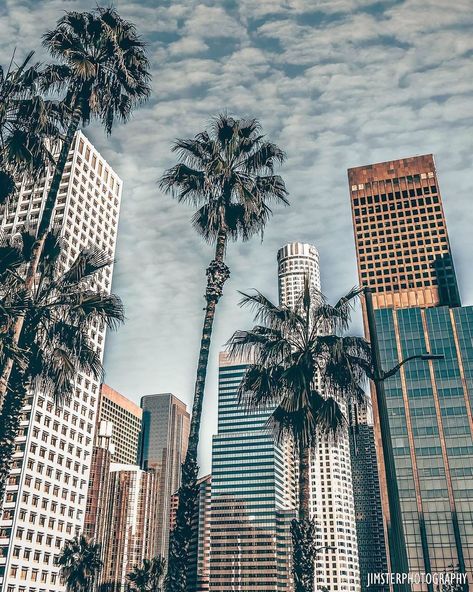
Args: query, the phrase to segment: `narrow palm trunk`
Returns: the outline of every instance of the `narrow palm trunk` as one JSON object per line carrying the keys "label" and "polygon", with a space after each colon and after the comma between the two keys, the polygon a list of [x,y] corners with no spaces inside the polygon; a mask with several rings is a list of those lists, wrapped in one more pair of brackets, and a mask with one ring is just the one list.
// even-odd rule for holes
{"label": "narrow palm trunk", "polygon": [[191,525],[197,502],[198,494],[197,478],[198,472],[197,455],[206,378],[212,331],[216,306],[222,294],[224,284],[229,276],[229,271],[224,262],[226,243],[226,235],[222,232],[218,237],[216,247],[215,257],[207,270],[206,306],[197,372],[188,446],[185,461],[182,466],[181,477],[181,486],[179,492],[179,503],[176,515],[175,527],[170,536],[170,542],[168,566],[166,581],[166,592],[192,592],[187,589],[187,566],[189,545],[191,537]]}
{"label": "narrow palm trunk", "polygon": [[[25,283],[25,289],[28,294],[33,291],[34,283],[46,236],[49,230],[58,194],[61,181],[67,161],[68,156],[74,137],[79,125],[81,115],[81,111],[80,107],[76,107],[73,112],[72,118],[62,145],[59,157],[57,161],[52,181],[37,231],[37,237],[32,250],[32,254],[27,273]],[[1,413],[13,366],[13,359],[10,355],[4,362],[0,379],[0,411]],[[19,314],[16,318],[14,322],[12,338],[12,348],[17,347],[22,332],[24,321],[24,314]]]}
{"label": "narrow palm trunk", "polygon": [[23,372],[15,365],[10,377],[9,386],[4,402],[1,421],[0,434],[0,500],[3,499],[7,479],[9,475],[11,467],[12,457],[14,453],[15,441],[21,421],[21,410],[23,406],[27,391],[27,387],[23,383]]}
{"label": "narrow palm trunk", "polygon": [[310,448],[301,446],[299,452],[299,496],[298,519],[292,521],[291,528],[293,547],[293,572],[294,576],[295,592],[313,592],[314,588],[315,563],[316,551],[316,528],[315,521],[310,518]]}

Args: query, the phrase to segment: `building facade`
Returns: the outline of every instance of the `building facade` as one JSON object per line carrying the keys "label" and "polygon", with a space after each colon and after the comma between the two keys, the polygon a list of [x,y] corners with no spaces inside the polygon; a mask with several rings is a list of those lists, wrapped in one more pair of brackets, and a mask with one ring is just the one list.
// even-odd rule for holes
{"label": "building facade", "polygon": [[110,486],[109,509],[104,545],[103,565],[100,583],[109,592],[126,592],[128,585],[127,575],[137,566],[141,566],[144,558],[154,558],[157,554],[157,543],[158,479],[156,473],[152,470],[144,471],[138,466],[112,463],[110,469]]}
{"label": "building facade", "polygon": [[[360,584],[362,592],[371,592],[374,587],[368,588],[368,574],[379,573],[384,573],[388,571],[379,478],[373,426],[366,421],[366,413],[361,413],[361,417],[353,418],[350,429],[350,443],[353,495],[354,501],[360,576]],[[389,587],[377,587],[376,592],[387,591]]]}
{"label": "building facade", "polygon": [[218,428],[218,434],[213,437],[212,458],[211,514],[210,541],[210,591],[215,592],[227,592],[231,590],[241,590],[247,592],[286,592],[292,588],[290,541],[290,521],[295,515],[295,499],[294,476],[289,479],[285,447],[275,442],[274,434],[266,426],[270,411],[248,412],[238,401],[238,388],[247,366],[240,361],[232,359],[222,352],[219,361]]}
{"label": "building facade", "polygon": [[[444,572],[458,565],[461,572],[472,572],[473,526],[473,431],[472,410],[473,384],[472,307],[461,307],[433,156],[427,155],[350,169],[349,179],[360,282],[372,286],[383,367],[390,368],[408,356],[427,352],[443,355],[444,360],[414,361],[402,367],[399,373],[385,381],[386,395],[410,572]],[[385,522],[390,524],[376,399],[373,395],[375,435],[380,470],[382,500]],[[413,585],[413,590],[435,591],[432,586]]]}
{"label": "building facade", "polygon": [[140,437],[142,425],[142,409],[137,405],[106,384],[102,384],[100,394],[98,416],[98,421],[104,421],[109,422],[113,425],[112,438],[111,442],[114,446],[114,450],[112,462],[124,464],[137,464]]}
{"label": "building facade", "polygon": [[277,258],[278,264],[278,280],[279,300],[280,304],[290,307],[294,307],[303,289],[305,276],[308,275],[314,288],[320,290],[320,278],[319,255],[315,246],[307,243],[295,242],[287,244],[278,250]]}
{"label": "building facade", "polygon": [[110,470],[115,447],[112,442],[113,423],[104,421],[100,421],[96,427],[95,442],[92,453],[91,465],[87,495],[87,500],[83,533],[87,538],[101,545],[101,551],[103,555],[108,523],[108,519],[110,511]]}
{"label": "building facade", "polygon": [[375,308],[443,305],[458,306],[460,301],[434,160],[431,154],[348,169],[348,173],[360,284],[368,284],[372,288]]}
{"label": "building facade", "polygon": [[[335,444],[323,438],[319,440],[311,462],[311,499],[312,513],[318,527],[318,537],[317,546],[321,548],[316,560],[316,590],[326,589],[353,592],[360,590],[358,553],[348,430],[344,430]],[[314,245],[296,242],[283,246],[278,253],[278,269],[280,304],[290,307],[294,307],[304,287],[304,278],[308,277],[309,285],[318,291],[321,289],[318,251]]]}
{"label": "building facade", "polygon": [[[59,408],[40,393],[30,394],[22,411],[20,430],[17,438],[12,468],[7,484],[0,521],[0,586],[4,592],[20,592],[26,590],[46,590],[50,592],[63,592],[64,588],[59,579],[59,570],[55,563],[55,558],[65,542],[83,529],[89,475],[100,386],[92,376],[80,373],[76,382],[76,396]],[[65,265],[70,266],[81,248],[93,245],[102,249],[113,259],[115,251],[122,186],[120,178],[82,133],[77,132],[60,186],[54,217],[54,221],[64,239]],[[52,170],[43,179],[22,183],[17,197],[2,219],[2,230],[8,234],[13,234],[23,228],[36,226],[52,179]],[[102,357],[104,348],[105,328],[97,324],[91,332],[91,339]],[[110,293],[113,268],[109,267],[101,272],[98,285],[101,290]]]}
{"label": "building facade", "polygon": [[142,468],[155,470],[158,478],[157,537],[157,554],[167,559],[168,554],[171,507],[171,497],[180,488],[181,466],[185,458],[187,447],[190,423],[190,416],[184,403],[170,393],[143,396],[141,400],[141,406],[143,410],[143,423],[140,455]]}

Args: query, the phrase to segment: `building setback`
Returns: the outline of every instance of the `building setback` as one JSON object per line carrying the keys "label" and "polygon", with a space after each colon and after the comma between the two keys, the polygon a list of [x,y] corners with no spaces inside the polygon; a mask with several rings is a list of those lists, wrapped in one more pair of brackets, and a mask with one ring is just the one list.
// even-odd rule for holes
{"label": "building setback", "polygon": [[[36,589],[51,592],[63,592],[64,586],[60,581],[55,559],[65,542],[83,529],[95,420],[97,412],[100,385],[95,379],[81,372],[76,379],[76,395],[60,408],[40,393],[29,394],[22,412],[20,428],[15,444],[12,469],[7,484],[0,521],[0,586],[4,592],[16,592]],[[70,266],[81,248],[92,246],[99,247],[113,259],[115,251],[122,186],[122,181],[82,133],[78,132],[75,137],[60,186],[53,220],[64,240],[65,266]],[[10,235],[28,226],[34,228],[43,209],[53,172],[49,170],[45,177],[22,183],[17,196],[3,217],[3,231]],[[105,328],[97,324],[89,335],[102,358],[105,339]],[[112,267],[101,271],[97,286],[106,293],[111,291]]]}
{"label": "building setback", "polygon": [[[316,591],[325,587],[331,590],[354,592],[360,591],[358,554],[348,431],[344,430],[334,444],[324,439],[319,439],[311,464],[311,511],[318,527],[318,535],[317,546],[321,548],[316,561]],[[318,251],[314,245],[294,241],[282,247],[278,252],[278,271],[280,304],[293,308],[303,292],[304,278],[308,278],[310,287],[321,291]]]}
{"label": "building setback", "polygon": [[[473,394],[473,307],[461,307],[435,167],[432,154],[352,169],[348,171],[360,282],[372,287],[383,368],[389,368],[408,356],[427,352],[444,355],[444,360],[410,362],[385,382],[389,419],[409,562],[410,572],[447,572],[452,565],[471,573],[473,569],[473,523],[472,519],[473,479],[473,423],[471,406]],[[390,524],[376,398],[372,392],[376,444],[381,475],[383,512],[386,524]],[[434,590],[432,586],[413,585],[413,590]]]}
{"label": "building setback", "polygon": [[248,412],[238,401],[238,388],[247,366],[239,360],[233,360],[221,352],[219,363],[218,432],[213,438],[212,455],[210,586],[211,592],[227,592],[232,589],[248,592],[286,592],[292,589],[290,541],[290,521],[294,516],[295,501],[294,476],[288,477],[287,472],[294,467],[287,465],[285,447],[275,442],[274,436],[266,427],[269,411]]}
{"label": "building setback", "polygon": [[155,470],[158,479],[157,528],[157,542],[156,553],[167,559],[168,554],[171,505],[171,497],[178,489],[180,485],[181,466],[186,454],[190,423],[190,416],[186,409],[186,405],[176,397],[169,393],[143,396],[141,400],[141,406],[143,410],[143,424],[140,456],[142,468]]}

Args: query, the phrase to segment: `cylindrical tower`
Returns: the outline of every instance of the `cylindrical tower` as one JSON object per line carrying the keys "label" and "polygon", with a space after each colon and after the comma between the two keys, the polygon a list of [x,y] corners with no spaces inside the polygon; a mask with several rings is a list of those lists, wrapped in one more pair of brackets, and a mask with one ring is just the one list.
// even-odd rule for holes
{"label": "cylindrical tower", "polygon": [[[315,589],[318,592],[325,588],[334,589],[344,592],[360,592],[359,568],[352,480],[348,431],[344,429],[335,443],[321,437],[312,456],[311,467],[311,511],[318,527],[317,545],[320,549],[316,562]],[[304,278],[308,276],[310,286],[320,291],[321,287],[318,251],[314,245],[300,242],[293,242],[285,245],[278,252],[278,277],[280,305],[291,307],[295,306],[304,286]],[[292,451],[286,446],[286,458],[289,466]],[[315,376],[314,387],[320,388],[319,382]],[[340,402],[344,412],[345,404]]]}
{"label": "cylindrical tower", "polygon": [[319,254],[315,246],[311,244],[299,242],[294,242],[284,245],[278,252],[278,274],[279,300],[280,304],[290,307],[294,306],[302,291],[304,283],[304,277],[308,275],[310,284],[319,291],[320,289]]}

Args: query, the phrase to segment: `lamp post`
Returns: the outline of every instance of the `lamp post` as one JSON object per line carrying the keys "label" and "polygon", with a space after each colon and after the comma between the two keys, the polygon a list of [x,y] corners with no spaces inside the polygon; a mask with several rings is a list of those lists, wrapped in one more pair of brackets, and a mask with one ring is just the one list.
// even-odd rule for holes
{"label": "lamp post", "polygon": [[[392,572],[398,574],[407,574],[409,570],[407,551],[402,520],[402,515],[396,473],[392,441],[390,432],[387,405],[384,384],[384,380],[396,374],[403,365],[411,360],[418,359],[427,361],[443,359],[444,355],[436,355],[428,353],[410,356],[404,359],[388,371],[382,369],[375,317],[372,299],[372,289],[364,286],[366,313],[372,354],[373,374],[372,378],[375,387],[384,463],[389,510],[389,521],[387,527],[390,562]],[[393,586],[398,592],[411,592],[410,583],[404,582]]]}

